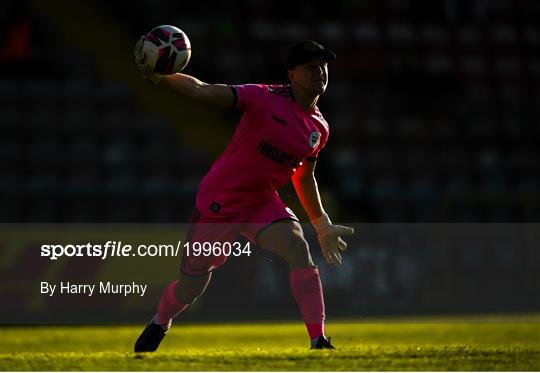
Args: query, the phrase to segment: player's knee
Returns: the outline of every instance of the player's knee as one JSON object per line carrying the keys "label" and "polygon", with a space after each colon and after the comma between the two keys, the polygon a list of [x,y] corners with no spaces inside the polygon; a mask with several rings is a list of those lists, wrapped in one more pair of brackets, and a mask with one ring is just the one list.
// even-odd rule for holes
{"label": "player's knee", "polygon": [[265,230],[259,238],[259,243],[263,249],[273,252],[283,258],[289,265],[291,269],[303,268],[313,264],[309,251],[309,246],[304,237],[302,229],[299,223],[290,221],[273,224],[269,228]]}
{"label": "player's knee", "polygon": [[287,242],[287,246],[285,258],[284,258],[292,268],[300,268],[305,267],[311,264],[311,259],[309,250],[309,246],[306,240],[302,237],[297,235],[293,235]]}

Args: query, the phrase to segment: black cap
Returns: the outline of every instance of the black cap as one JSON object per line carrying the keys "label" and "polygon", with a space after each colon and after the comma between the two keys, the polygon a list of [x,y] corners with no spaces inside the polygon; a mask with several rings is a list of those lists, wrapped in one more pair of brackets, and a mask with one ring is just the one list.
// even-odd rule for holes
{"label": "black cap", "polygon": [[329,62],[335,60],[336,56],[333,52],[325,48],[320,44],[312,40],[307,40],[298,44],[291,48],[287,57],[286,65],[288,70],[290,70],[297,66],[308,62],[315,58],[319,58],[322,57],[325,62]]}

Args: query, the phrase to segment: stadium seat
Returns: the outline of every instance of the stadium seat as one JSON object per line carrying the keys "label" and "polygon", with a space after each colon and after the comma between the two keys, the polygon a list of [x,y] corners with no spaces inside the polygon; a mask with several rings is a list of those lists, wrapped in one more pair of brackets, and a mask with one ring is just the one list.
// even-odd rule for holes
{"label": "stadium seat", "polygon": [[392,201],[401,200],[403,197],[403,193],[402,193],[404,189],[398,178],[391,174],[381,173],[374,179],[370,186],[370,196],[376,203],[382,201]]}
{"label": "stadium seat", "polygon": [[133,93],[129,86],[125,82],[111,81],[102,81],[96,92],[96,102],[100,111],[105,112],[108,110],[128,110],[133,108]]}
{"label": "stadium seat", "polygon": [[418,118],[410,117],[404,117],[394,123],[395,129],[395,134],[401,138],[405,140],[416,139],[425,139],[428,135],[428,131],[426,123]]}
{"label": "stadium seat", "polygon": [[0,79],[0,102],[3,107],[8,107],[19,104],[21,100],[21,87],[18,81],[9,79]]}
{"label": "stadium seat", "polygon": [[361,45],[366,45],[377,46],[381,41],[381,36],[380,31],[376,23],[364,21],[360,21],[355,23],[352,27],[352,37],[355,42]]}
{"label": "stadium seat", "polygon": [[42,105],[51,107],[55,105],[57,101],[58,89],[57,81],[48,77],[38,78],[25,80],[21,85],[22,90],[21,94],[23,104],[27,107],[31,107],[37,103]]}
{"label": "stadium seat", "polygon": [[69,106],[63,113],[63,118],[59,118],[63,133],[70,137],[70,136],[75,137],[81,135],[94,135],[98,133],[99,126],[97,126],[98,118],[95,113],[95,108],[89,103],[86,102],[81,104]]}
{"label": "stadium seat", "polygon": [[59,93],[58,93],[60,101],[64,104],[66,108],[83,104],[90,105],[96,100],[97,92],[97,85],[95,80],[83,75],[75,76],[67,78],[64,82],[59,85]]}
{"label": "stadium seat", "polygon": [[62,201],[62,207],[59,209],[61,214],[60,221],[71,223],[101,223],[104,219],[102,209],[104,209],[103,202],[100,197],[87,195],[81,196],[74,195],[67,197],[65,196]]}
{"label": "stadium seat", "polygon": [[425,69],[429,74],[434,76],[447,74],[452,73],[455,67],[451,57],[449,53],[445,51],[436,51],[427,54],[425,60]]}
{"label": "stadium seat", "polygon": [[37,136],[54,133],[58,130],[59,120],[57,113],[54,107],[40,103],[41,104],[34,105],[30,108],[25,109],[25,113],[22,118],[22,126],[28,135]]}

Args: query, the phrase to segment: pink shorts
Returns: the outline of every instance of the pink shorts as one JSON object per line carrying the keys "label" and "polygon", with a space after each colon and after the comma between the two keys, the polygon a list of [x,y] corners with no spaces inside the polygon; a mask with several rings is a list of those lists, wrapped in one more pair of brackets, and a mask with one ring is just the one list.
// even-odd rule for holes
{"label": "pink shorts", "polygon": [[[219,212],[219,205],[213,204],[201,212],[196,205],[191,225],[187,235],[186,242],[190,246],[189,250],[184,247],[181,265],[181,271],[188,276],[199,276],[204,275],[223,265],[229,256],[238,253],[238,248],[244,248],[245,244],[240,247],[238,240],[239,235],[244,235],[252,244],[257,244],[257,235],[262,229],[275,222],[282,220],[298,220],[294,212],[283,203],[276,192],[271,198],[257,206],[233,216],[221,216]],[[209,253],[211,246],[216,248]]]}

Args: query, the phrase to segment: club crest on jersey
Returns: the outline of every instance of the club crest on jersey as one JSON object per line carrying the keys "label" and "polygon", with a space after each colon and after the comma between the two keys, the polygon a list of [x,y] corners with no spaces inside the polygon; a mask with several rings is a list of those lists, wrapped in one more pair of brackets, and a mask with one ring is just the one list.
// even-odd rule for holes
{"label": "club crest on jersey", "polygon": [[289,213],[291,216],[296,217],[295,212],[294,214],[293,210],[288,207],[285,208],[285,209],[287,213]]}
{"label": "club crest on jersey", "polygon": [[311,148],[315,148],[318,144],[320,140],[320,134],[318,131],[314,131],[310,134],[309,139],[309,144]]}

